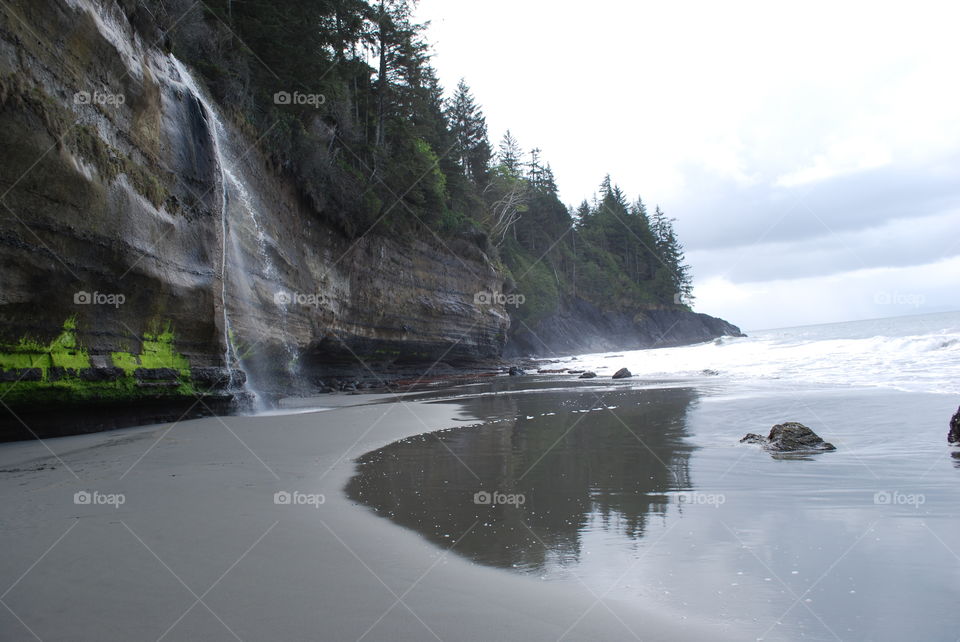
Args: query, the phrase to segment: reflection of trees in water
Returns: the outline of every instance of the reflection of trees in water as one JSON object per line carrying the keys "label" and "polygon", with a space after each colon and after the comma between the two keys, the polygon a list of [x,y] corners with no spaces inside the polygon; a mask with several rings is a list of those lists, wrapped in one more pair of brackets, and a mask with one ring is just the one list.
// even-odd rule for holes
{"label": "reflection of trees in water", "polygon": [[[488,396],[462,400],[465,411],[484,417],[510,415],[512,419],[406,439],[361,457],[357,475],[347,484],[348,495],[404,526],[409,527],[447,548],[476,523],[473,529],[453,550],[479,562],[537,570],[549,563],[576,562],[580,553],[580,532],[599,528],[635,539],[643,536],[648,516],[665,514],[668,492],[689,489],[689,456],[692,448],[686,441],[685,416],[697,393],[691,389],[610,391],[598,399],[594,393],[573,391]],[[524,495],[526,501],[521,507],[475,505],[474,493],[481,490]],[[604,406],[617,406],[613,409],[592,410]]]}

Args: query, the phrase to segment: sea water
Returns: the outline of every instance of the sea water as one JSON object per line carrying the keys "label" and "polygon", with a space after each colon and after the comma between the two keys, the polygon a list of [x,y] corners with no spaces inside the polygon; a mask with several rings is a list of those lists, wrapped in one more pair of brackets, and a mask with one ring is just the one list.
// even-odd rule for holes
{"label": "sea water", "polygon": [[[595,370],[598,378],[580,381],[575,373],[515,377],[441,393],[437,399],[476,423],[404,440],[364,456],[346,492],[388,519],[418,532],[440,548],[539,582],[565,582],[590,591],[598,600],[652,600],[679,617],[705,617],[756,639],[866,640],[957,639],[955,606],[960,595],[960,469],[946,440],[949,419],[960,403],[960,313],[762,331],[695,346],[567,357],[543,367]],[[762,433],[781,421],[801,421],[838,447],[834,452],[791,458],[777,457],[738,440],[747,432]],[[623,366],[635,377],[614,382],[609,376]]]}

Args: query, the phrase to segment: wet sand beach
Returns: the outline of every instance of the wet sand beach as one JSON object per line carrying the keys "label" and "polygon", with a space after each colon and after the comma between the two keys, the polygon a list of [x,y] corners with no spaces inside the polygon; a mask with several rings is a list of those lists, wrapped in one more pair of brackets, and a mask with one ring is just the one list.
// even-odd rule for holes
{"label": "wet sand beach", "polygon": [[[2,518],[2,639],[564,640],[807,639],[948,639],[952,632],[947,613],[960,589],[957,464],[944,440],[952,395],[828,384],[769,381],[742,382],[718,376],[580,381],[573,374],[499,378],[489,382],[405,395],[335,395],[287,401],[284,408],[262,416],[212,418],[0,447]],[[803,421],[837,446],[837,451],[807,456],[775,456],[739,438],[785,420]]]}
{"label": "wet sand beach", "polygon": [[[724,632],[654,604],[647,606],[582,586],[544,582],[473,563],[450,550],[465,533],[452,534],[448,546],[437,546],[347,498],[343,490],[355,470],[354,459],[399,439],[476,419],[455,405],[408,401],[259,417],[212,418],[37,442],[4,444],[0,449],[2,538],[0,631],[4,640],[228,640],[509,640],[717,639]],[[324,407],[375,401],[372,396],[330,396],[317,399]],[[290,504],[276,503],[276,493],[290,493]]]}
{"label": "wet sand beach", "polygon": [[[658,381],[585,384],[546,378],[521,384],[504,379],[470,396],[438,401],[484,422],[403,440],[364,455],[346,491],[388,521],[408,527],[439,546],[481,520],[457,546],[458,553],[482,564],[551,584],[579,587],[716,623],[741,639],[790,640],[851,640],[954,639],[951,622],[943,617],[960,591],[957,460],[945,442],[946,419],[953,413],[954,396],[865,387],[775,381],[735,382],[721,377],[701,376]],[[773,454],[739,440],[748,432],[766,433],[774,423],[800,420],[837,445],[837,451],[815,454]]]}

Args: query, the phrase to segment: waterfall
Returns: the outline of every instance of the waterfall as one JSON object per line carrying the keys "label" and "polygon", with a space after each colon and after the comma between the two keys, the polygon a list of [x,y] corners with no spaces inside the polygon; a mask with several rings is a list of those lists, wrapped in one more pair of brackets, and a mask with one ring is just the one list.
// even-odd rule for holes
{"label": "waterfall", "polygon": [[234,390],[238,389],[233,374],[234,369],[244,369],[236,352],[233,331],[227,304],[227,265],[228,241],[230,237],[229,222],[229,201],[227,183],[227,175],[221,143],[223,127],[215,111],[207,100],[192,76],[182,63],[171,54],[170,58],[183,84],[204,109],[212,125],[212,139],[215,157],[220,176],[221,203],[220,216],[222,244],[221,249],[221,301],[224,348],[224,361],[229,374],[229,389]]}
{"label": "waterfall", "polygon": [[233,332],[228,311],[226,299],[227,293],[227,241],[229,237],[228,216],[228,200],[226,184],[226,174],[221,161],[222,155],[220,148],[218,135],[214,135],[214,146],[221,177],[221,236],[222,240],[221,255],[221,301],[225,352],[224,356],[225,364],[228,369],[229,383],[228,388],[233,390],[236,386],[233,373],[234,368],[243,368],[237,356],[235,347],[233,343]]}
{"label": "waterfall", "polygon": [[[235,333],[228,301],[229,296],[242,303],[238,312],[249,317],[268,305],[280,312],[281,327],[271,327],[275,334],[279,331],[279,344],[287,356],[282,371],[295,378],[293,363],[297,362],[298,351],[288,338],[288,299],[280,295],[281,274],[270,255],[270,246],[276,244],[267,232],[261,220],[257,204],[247,188],[239,160],[232,150],[229,133],[216,109],[184,65],[171,54],[170,58],[184,86],[197,100],[206,112],[211,128],[214,155],[220,176],[222,249],[221,254],[221,298],[225,351],[224,357],[228,368],[240,368],[246,375],[248,389],[255,394],[258,409],[265,409],[264,381],[273,369],[267,356],[267,363],[257,363],[256,350],[266,348],[262,334],[242,351],[238,351],[238,343],[244,338],[239,330]],[[247,265],[247,255],[241,243],[241,234],[245,232],[245,239],[254,239],[261,286],[258,291],[257,271]],[[240,316],[240,322],[250,320]]]}
{"label": "waterfall", "polygon": [[[263,275],[267,281],[275,285],[282,284],[281,275],[270,255],[269,248],[272,241],[261,223],[257,212],[259,208],[255,205],[244,183],[235,172],[237,168],[230,169],[228,164],[221,163],[224,176],[228,179],[233,191],[237,195],[241,210],[246,213],[253,229],[259,259],[263,269]],[[280,311],[282,338],[281,344],[288,357],[284,367],[290,375],[295,375],[292,364],[298,360],[299,356],[297,349],[288,339],[288,311],[291,301],[281,294],[287,294],[283,289],[277,289],[272,298],[272,303]],[[248,285],[248,289],[253,290],[252,286]]]}

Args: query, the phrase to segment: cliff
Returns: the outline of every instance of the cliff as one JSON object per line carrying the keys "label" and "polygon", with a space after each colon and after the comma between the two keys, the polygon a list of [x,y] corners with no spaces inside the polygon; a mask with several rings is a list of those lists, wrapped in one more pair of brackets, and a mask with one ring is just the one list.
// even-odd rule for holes
{"label": "cliff", "polygon": [[0,333],[3,400],[10,405],[141,399],[190,399],[201,393],[222,399],[241,383],[243,369],[256,389],[275,389],[314,379],[347,362],[360,370],[398,361],[463,363],[496,357],[501,351],[509,321],[503,306],[475,303],[475,292],[500,290],[502,280],[481,248],[462,241],[402,240],[373,232],[350,241],[317,219],[302,203],[295,186],[268,169],[254,142],[221,117],[179,60],[142,39],[116,4],[90,1],[20,0],[5,5],[0,30],[0,172],[3,214],[0,218]]}
{"label": "cliff", "polygon": [[[2,436],[31,437],[35,429],[55,434],[223,411],[238,399],[284,391],[309,391],[317,381],[348,371],[372,376],[386,367],[476,364],[500,357],[512,321],[499,299],[481,294],[503,292],[504,277],[482,236],[397,235],[378,225],[351,237],[318,213],[313,193],[270,161],[262,141],[229,106],[215,102],[193,72],[170,52],[170,35],[153,25],[142,3],[110,0],[9,0],[0,9],[0,257],[0,400],[11,412],[3,414]],[[555,351],[648,346],[663,328],[669,343],[697,341],[732,332],[729,325],[679,309],[647,312],[648,329],[577,303],[532,331],[513,335],[511,353]]]}
{"label": "cliff", "polygon": [[512,356],[527,355],[548,356],[677,346],[707,341],[723,336],[743,336],[739,328],[723,320],[704,314],[694,313],[683,307],[654,307],[633,313],[603,311],[591,303],[579,298],[563,300],[559,310],[532,326],[521,325],[514,328],[505,350],[505,355]]}

